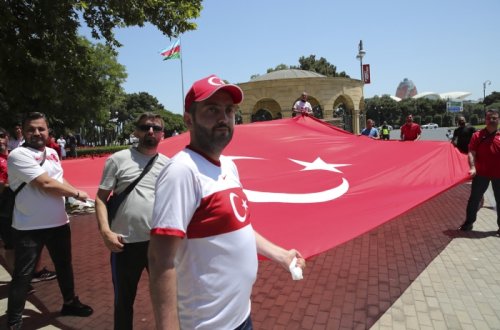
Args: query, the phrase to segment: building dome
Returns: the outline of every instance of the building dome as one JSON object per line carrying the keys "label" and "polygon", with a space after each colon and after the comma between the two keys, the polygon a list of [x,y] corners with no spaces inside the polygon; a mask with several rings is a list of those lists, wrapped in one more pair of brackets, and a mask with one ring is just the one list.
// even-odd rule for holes
{"label": "building dome", "polygon": [[401,99],[404,99],[412,97],[418,94],[417,89],[414,83],[410,80],[406,78],[397,86],[396,96]]}
{"label": "building dome", "polygon": [[310,78],[327,77],[315,72],[304,70],[292,69],[280,70],[271,72],[254,78],[249,81],[253,81],[252,82],[256,81],[273,80],[285,79],[302,78]]}

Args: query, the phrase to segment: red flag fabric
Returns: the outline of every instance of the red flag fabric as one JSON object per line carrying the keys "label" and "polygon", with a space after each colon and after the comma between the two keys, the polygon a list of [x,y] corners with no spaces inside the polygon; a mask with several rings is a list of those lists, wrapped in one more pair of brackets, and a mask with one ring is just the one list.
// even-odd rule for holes
{"label": "red flag fabric", "polygon": [[[272,241],[286,248],[296,248],[306,257],[320,253],[362,234],[392,219],[468,178],[468,168],[467,157],[459,152],[448,142],[424,141],[409,142],[373,140],[364,136],[356,136],[308,116],[300,116],[293,118],[236,126],[233,140],[223,153],[233,158],[238,167],[242,183],[250,203],[252,222],[255,229]],[[63,162],[66,179],[88,192],[94,184],[97,188],[98,181],[92,182],[95,178],[94,172],[101,173],[103,160],[94,160],[92,171],[89,164]],[[165,140],[160,144],[159,151],[170,157],[189,143],[189,134],[183,134]],[[76,175],[80,175],[80,181],[74,181]],[[88,171],[92,175],[82,175]]]}

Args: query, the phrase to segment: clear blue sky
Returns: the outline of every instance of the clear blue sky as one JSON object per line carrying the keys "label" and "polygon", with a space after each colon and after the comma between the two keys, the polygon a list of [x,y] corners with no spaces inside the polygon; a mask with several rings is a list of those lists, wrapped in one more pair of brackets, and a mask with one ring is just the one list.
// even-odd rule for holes
{"label": "clear blue sky", "polygon": [[[232,83],[247,82],[253,74],[265,74],[267,69],[280,64],[297,65],[299,57],[314,54],[317,59],[323,57],[356,80],[360,78],[360,63],[356,58],[359,40],[363,40],[366,56],[362,62],[371,66],[371,84],[365,86],[365,97],[387,94],[394,95],[398,84],[405,78],[412,80],[420,93],[430,91],[438,93],[457,91],[471,92],[470,100],[483,99],[483,82],[490,79],[491,85],[486,86],[486,95],[500,90],[500,26],[498,19],[500,0],[419,0],[415,1],[363,0],[353,1],[319,0],[306,1],[290,0],[254,0],[250,1],[206,0],[199,18],[195,20],[198,29],[181,35],[185,93],[195,80],[213,73]],[[126,67],[128,78],[124,86],[127,93],[144,91],[154,95],[169,111],[182,114],[181,66],[179,60],[162,61],[159,51],[173,42],[151,25],[142,28],[128,28],[115,31],[117,38],[123,45],[119,50],[118,61]]]}

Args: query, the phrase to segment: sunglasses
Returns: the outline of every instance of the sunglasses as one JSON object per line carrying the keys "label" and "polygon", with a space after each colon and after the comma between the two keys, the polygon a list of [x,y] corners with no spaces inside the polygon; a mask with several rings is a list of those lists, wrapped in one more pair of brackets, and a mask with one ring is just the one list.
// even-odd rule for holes
{"label": "sunglasses", "polygon": [[163,127],[155,125],[149,125],[143,124],[145,125],[138,125],[137,127],[140,131],[147,132],[152,128],[154,132],[161,132],[163,131]]}

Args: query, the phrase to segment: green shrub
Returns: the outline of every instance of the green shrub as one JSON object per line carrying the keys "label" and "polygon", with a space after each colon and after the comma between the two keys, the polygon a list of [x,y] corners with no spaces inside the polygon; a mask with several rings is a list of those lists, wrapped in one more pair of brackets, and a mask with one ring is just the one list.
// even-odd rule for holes
{"label": "green shrub", "polygon": [[88,147],[78,147],[77,152],[78,158],[85,157],[100,157],[106,155],[112,154],[118,151],[130,148],[130,146],[128,145],[119,145],[115,146],[110,146]]}

